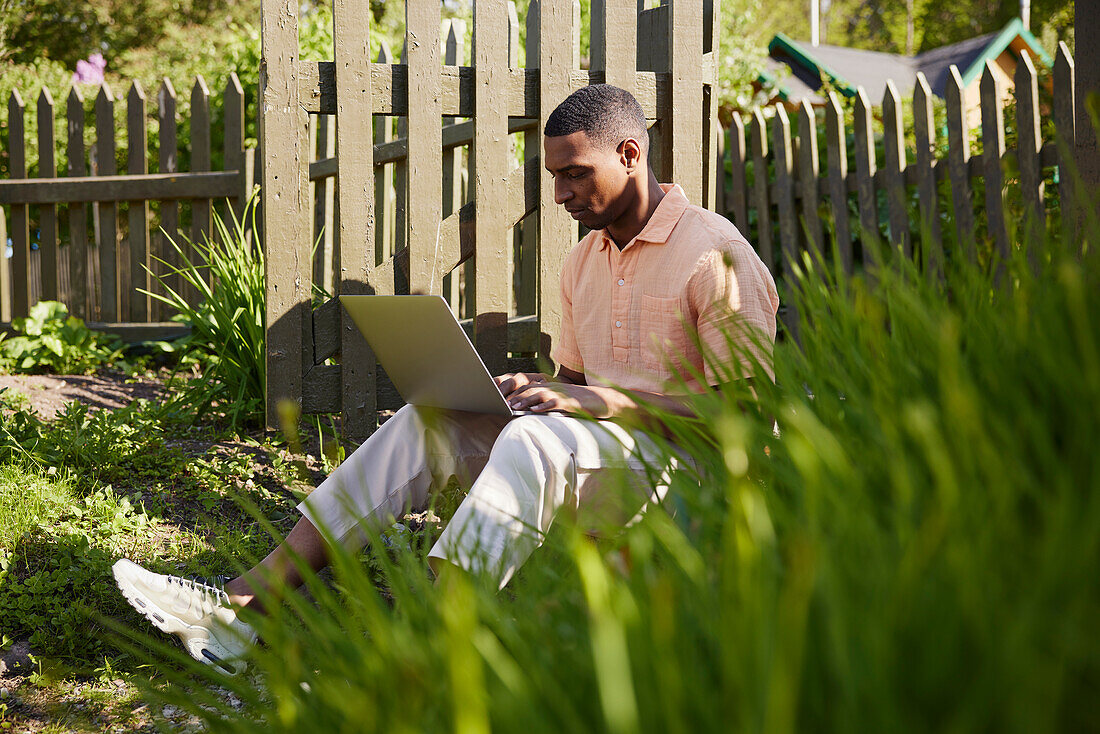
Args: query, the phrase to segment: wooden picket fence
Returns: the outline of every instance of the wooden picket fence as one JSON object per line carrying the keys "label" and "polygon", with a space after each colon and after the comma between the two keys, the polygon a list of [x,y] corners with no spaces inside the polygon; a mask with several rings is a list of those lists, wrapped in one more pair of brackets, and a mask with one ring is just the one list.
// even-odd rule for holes
{"label": "wooden picket fence", "polygon": [[[332,294],[421,292],[447,294],[467,321],[472,338],[491,372],[534,366],[536,358],[547,356],[561,319],[557,280],[564,257],[577,240],[577,225],[554,200],[552,179],[541,171],[539,130],[557,102],[582,85],[607,81],[634,92],[651,121],[653,163],[661,180],[677,180],[694,201],[715,203],[718,130],[715,79],[716,18],[711,0],[673,0],[651,8],[631,0],[593,1],[590,69],[579,68],[579,5],[569,0],[533,1],[521,22],[506,0],[482,0],[475,5],[473,59],[465,65],[455,31],[442,54],[440,4],[435,0],[406,1],[406,43],[402,63],[393,63],[387,50],[373,63],[367,43],[370,17],[364,2],[335,1],[334,62],[303,62],[297,57],[297,20],[295,7],[268,0],[261,5],[266,76],[260,84],[260,142],[264,155],[261,201],[267,269],[267,394],[269,423],[276,421],[278,402],[292,400],[306,413],[342,412],[345,435],[361,439],[376,427],[379,412],[403,404],[335,299],[311,310],[312,287],[319,285]],[[519,22],[526,23],[526,66],[519,66]],[[514,152],[522,136],[525,161],[519,164]],[[323,143],[322,158],[311,163]]]}
{"label": "wooden picket fence", "polygon": [[[980,130],[971,130],[967,122],[961,75],[953,65],[946,85],[946,120],[934,120],[932,96],[927,80],[920,73],[912,98],[915,158],[908,160],[901,96],[891,81],[881,103],[883,160],[877,160],[872,104],[861,87],[854,100],[854,151],[849,151],[844,109],[836,91],[829,93],[824,113],[824,166],[819,157],[820,118],[806,101],[798,110],[798,135],[792,138],[790,118],[785,107],[754,111],[748,122],[737,112],[721,143],[729,154],[731,173],[718,188],[724,196],[718,207],[748,236],[769,268],[783,278],[809,249],[830,256],[834,241],[842,269],[850,273],[856,265],[873,266],[879,243],[885,242],[909,257],[918,257],[932,274],[942,270],[946,235],[962,256],[975,257],[977,223],[982,223],[995,252],[1002,260],[1010,256],[1014,226],[1045,228],[1048,215],[1044,187],[1057,179],[1059,206],[1066,212],[1082,205],[1066,162],[1075,149],[1075,64],[1065,44],[1060,44],[1053,70],[1052,108],[1042,113],[1052,116],[1058,140],[1041,138],[1039,73],[1025,52],[1014,77],[1016,147],[1006,149],[1004,111],[1008,95],[1000,80],[1003,74],[988,62],[980,80]],[[1005,191],[1017,187],[1026,208],[1021,222],[1006,222]],[[937,123],[947,128],[947,150],[936,148]],[[1061,220],[1068,239],[1073,241],[1074,216]],[[955,231],[943,233],[941,223],[950,211]],[[976,202],[974,181],[983,179],[984,200]],[[951,207],[944,207],[938,192],[948,184]],[[976,132],[983,152],[971,156],[971,141]],[[1018,170],[1018,178],[1006,180],[1005,170]],[[912,192],[916,192],[916,217],[912,214]]]}
{"label": "wooden picket fence", "polygon": [[[8,105],[9,180],[0,181],[0,203],[10,208],[10,229],[0,243],[11,237],[12,260],[9,265],[5,248],[0,247],[0,322],[27,315],[29,307],[39,300],[59,300],[95,326],[134,338],[172,333],[172,327],[159,321],[167,316],[159,302],[140,291],[158,288],[148,271],[165,275],[180,262],[167,233],[183,247],[185,256],[194,259],[182,235],[200,243],[212,233],[212,210],[227,200],[239,216],[255,182],[254,151],[244,149],[244,93],[235,74],[231,75],[224,90],[224,165],[222,171],[211,171],[210,93],[203,78],[197,78],[190,96],[190,172],[178,171],[177,94],[166,79],[156,95],[159,144],[157,173],[149,173],[146,95],[139,83],[132,84],[126,98],[126,172],[118,174],[114,96],[109,86],[102,85],[94,101],[95,143],[89,148],[85,143],[85,101],[76,86],[68,94],[64,122],[67,134],[66,175],[56,177],[54,101],[45,88],[37,99],[37,178],[28,178],[25,130],[25,105],[18,91],[12,93]],[[198,297],[175,275],[167,275],[167,285],[191,298]],[[6,219],[0,215],[0,235],[5,235]]]}

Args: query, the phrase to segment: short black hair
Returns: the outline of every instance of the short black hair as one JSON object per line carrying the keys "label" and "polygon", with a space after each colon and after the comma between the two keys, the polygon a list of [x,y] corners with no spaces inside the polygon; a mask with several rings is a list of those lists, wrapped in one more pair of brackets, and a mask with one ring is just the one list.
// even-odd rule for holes
{"label": "short black hair", "polygon": [[614,148],[627,138],[635,138],[646,152],[648,148],[648,137],[646,121],[643,110],[634,96],[625,90],[608,84],[595,84],[578,89],[559,104],[550,115],[544,129],[544,135],[550,137],[566,136],[582,130],[595,144]]}

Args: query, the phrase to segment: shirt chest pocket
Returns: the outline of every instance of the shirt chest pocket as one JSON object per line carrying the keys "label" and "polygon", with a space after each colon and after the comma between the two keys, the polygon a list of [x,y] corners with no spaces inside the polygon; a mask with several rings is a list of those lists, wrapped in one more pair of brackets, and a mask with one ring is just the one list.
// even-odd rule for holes
{"label": "shirt chest pocket", "polygon": [[676,372],[690,351],[694,351],[690,336],[687,332],[678,297],[659,297],[643,294],[640,303],[640,336],[642,360],[645,368],[666,377]]}

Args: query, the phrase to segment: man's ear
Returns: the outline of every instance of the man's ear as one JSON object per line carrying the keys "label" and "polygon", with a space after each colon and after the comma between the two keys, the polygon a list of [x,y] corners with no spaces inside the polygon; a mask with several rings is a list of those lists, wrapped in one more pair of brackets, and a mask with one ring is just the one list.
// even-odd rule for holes
{"label": "man's ear", "polygon": [[635,138],[628,138],[619,145],[620,162],[627,170],[628,173],[633,173],[635,170],[644,165],[644,159],[645,155],[641,147]]}

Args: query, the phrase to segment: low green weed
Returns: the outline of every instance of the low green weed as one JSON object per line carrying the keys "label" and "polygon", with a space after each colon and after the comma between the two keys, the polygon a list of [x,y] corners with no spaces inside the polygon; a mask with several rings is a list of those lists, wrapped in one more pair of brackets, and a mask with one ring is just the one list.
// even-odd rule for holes
{"label": "low green weed", "polygon": [[116,337],[88,329],[82,319],[70,316],[66,305],[53,301],[40,301],[31,307],[27,317],[14,319],[11,328],[20,335],[0,341],[0,367],[17,372],[50,372],[58,374],[85,374],[112,363],[123,354],[124,344]]}

